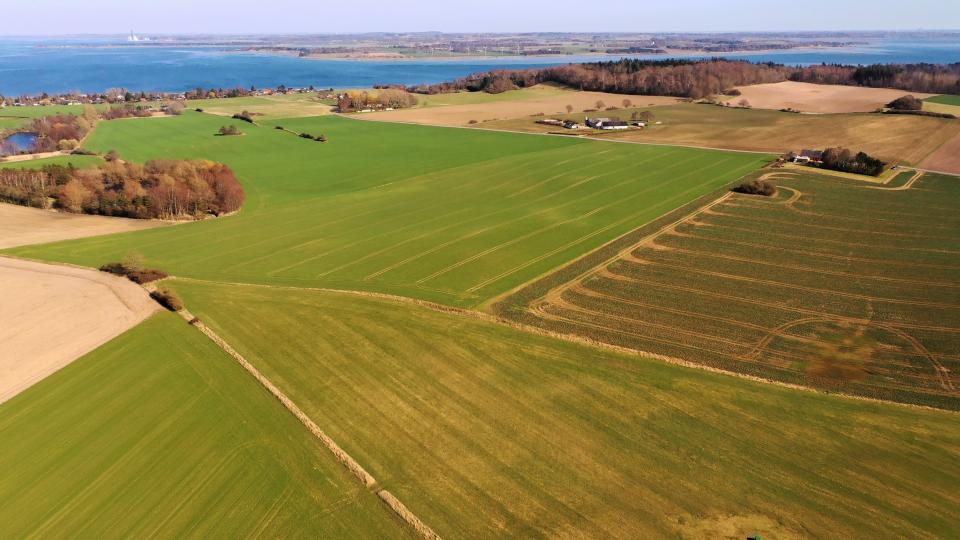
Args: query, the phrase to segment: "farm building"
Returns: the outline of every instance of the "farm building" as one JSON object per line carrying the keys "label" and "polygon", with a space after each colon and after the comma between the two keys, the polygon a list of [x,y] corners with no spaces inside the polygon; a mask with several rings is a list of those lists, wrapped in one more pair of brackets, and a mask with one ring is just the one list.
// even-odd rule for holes
{"label": "farm building", "polygon": [[822,156],[823,152],[819,150],[815,150],[803,149],[799,155],[791,153],[790,157],[792,162],[803,163],[822,163]]}
{"label": "farm building", "polygon": [[620,130],[629,128],[629,123],[615,119],[605,118],[586,118],[586,125],[594,129],[609,130]]}
{"label": "farm building", "polygon": [[563,127],[567,129],[581,129],[582,125],[574,121],[570,120],[567,120],[563,122]]}

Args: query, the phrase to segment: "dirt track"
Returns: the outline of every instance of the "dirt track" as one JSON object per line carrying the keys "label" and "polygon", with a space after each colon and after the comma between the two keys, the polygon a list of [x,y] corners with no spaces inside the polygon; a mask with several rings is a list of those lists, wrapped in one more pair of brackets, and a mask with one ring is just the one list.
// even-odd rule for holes
{"label": "dirt track", "polygon": [[803,112],[828,113],[871,112],[897,98],[910,93],[921,100],[932,95],[899,90],[833,85],[823,85],[789,81],[740,87],[741,95],[733,99],[734,104],[745,98],[753,108],[778,109],[789,108]]}
{"label": "dirt track", "polygon": [[162,226],[163,222],[152,220],[139,220],[99,216],[70,214],[23,207],[10,204],[0,203],[0,249],[18,246],[137,230]]}
{"label": "dirt track", "polygon": [[158,309],[158,305],[150,299],[144,289],[125,279],[93,270],[47,264],[0,257],[0,378],[0,404],[23,390],[142,321]]}

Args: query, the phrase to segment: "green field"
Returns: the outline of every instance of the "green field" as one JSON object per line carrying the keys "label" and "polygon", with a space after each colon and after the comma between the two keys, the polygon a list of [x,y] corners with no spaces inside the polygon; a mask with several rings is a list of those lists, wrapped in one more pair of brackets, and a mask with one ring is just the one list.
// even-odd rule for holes
{"label": "green field", "polygon": [[172,283],[192,310],[281,388],[382,483],[444,538],[623,538],[748,536],[759,532],[765,538],[834,537],[890,538],[951,536],[955,532],[960,480],[960,427],[954,414],[857,401],[771,386],[572,344],[464,316],[440,313],[413,305],[343,294],[251,286],[227,286],[178,280]]}
{"label": "green field", "polygon": [[960,95],[940,95],[932,97],[923,100],[927,102],[938,103],[947,105],[960,106]]}
{"label": "green field", "polygon": [[17,129],[30,123],[33,119],[51,115],[66,114],[80,115],[83,111],[83,106],[73,105],[49,105],[45,106],[36,106],[16,107],[10,106],[0,109],[0,132],[6,129]]}
{"label": "green field", "polygon": [[93,167],[103,163],[103,159],[98,156],[82,155],[71,155],[67,156],[62,156],[24,161],[4,163],[0,160],[0,168],[21,169],[39,169],[48,165],[72,165],[79,168]]}
{"label": "green field", "polygon": [[0,521],[5,537],[173,538],[250,537],[406,537],[406,529],[375,496],[360,485],[311,434],[237,364],[176,315],[161,313],[0,406]]}
{"label": "green field", "polygon": [[239,124],[245,137],[214,137],[224,119],[190,112],[175,119],[101,122],[85,146],[96,151],[118,150],[126,160],[143,161],[153,158],[202,158],[225,162],[236,170],[248,193],[248,202],[238,216],[135,233],[13,250],[16,255],[98,266],[133,250],[142,253],[150,264],[177,275],[211,280],[377,290],[468,306],[478,305],[702,195],[730,183],[771,159],[769,155],[631,145],[453,129],[354,121],[337,117],[282,120],[284,128],[328,136],[330,142],[322,145],[264,125]]}
{"label": "green field", "polygon": [[257,121],[289,117],[317,116],[329,114],[331,109],[330,105],[319,99],[316,93],[300,93],[264,96],[249,96],[233,98],[224,98],[193,100],[186,101],[186,106],[191,109],[200,108],[208,113],[231,116],[244,111],[252,113]]}
{"label": "green field", "polygon": [[[165,158],[210,159],[232,166],[248,194],[243,210],[234,216],[128,233],[10,249],[6,254],[94,267],[140,253],[148,266],[165,270],[189,309],[243,355],[391,492],[443,538],[801,538],[814,537],[915,538],[956,536],[960,491],[960,426],[955,413],[853,399],[756,382],[516,329],[487,315],[371,296],[377,291],[467,308],[492,307],[498,315],[556,331],[781,381],[945,408],[957,408],[960,362],[955,345],[960,323],[958,183],[951,178],[894,171],[887,186],[779,169],[779,194],[769,199],[727,193],[732,182],[761,175],[772,155],[359,121],[337,116],[278,118],[312,103],[242,98],[192,103],[216,114],[263,106],[256,125],[191,110],[179,117],[100,122],[83,145],[136,162]],[[0,485],[0,529],[14,536],[392,538],[412,533],[244,370],[184,320],[163,312],[0,407]],[[809,121],[896,148],[929,121],[921,150],[956,127],[931,118],[866,115],[799,115],[682,104],[653,109],[664,124],[637,136],[663,135],[672,142],[762,139]],[[239,126],[243,137],[216,137],[225,123]],[[276,127],[328,137],[327,144],[304,139]],[[664,228],[724,194],[716,207]],[[440,99],[476,99],[460,93]],[[876,126],[906,126],[892,133]]]}
{"label": "green field", "polygon": [[[571,332],[620,346],[663,354],[766,378],[887,399],[960,410],[960,356],[956,347],[960,324],[960,250],[960,221],[955,210],[960,201],[960,182],[955,178],[929,174],[910,184],[914,171],[901,172],[885,186],[810,173],[775,172],[780,193],[774,198],[735,194],[709,210],[663,230],[657,225],[632,233],[617,253],[597,253],[517,294],[498,309],[505,315],[559,331]],[[665,224],[683,216],[677,215],[663,219]]]}

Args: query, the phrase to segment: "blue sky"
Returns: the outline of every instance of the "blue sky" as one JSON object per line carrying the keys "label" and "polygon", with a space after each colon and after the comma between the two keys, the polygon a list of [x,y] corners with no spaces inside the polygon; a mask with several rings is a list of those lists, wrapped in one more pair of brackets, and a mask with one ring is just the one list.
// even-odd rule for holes
{"label": "blue sky", "polygon": [[0,35],[48,35],[137,32],[142,33],[333,33],[379,31],[475,31],[498,32],[529,31],[752,31],[875,29],[960,29],[960,0],[809,0],[789,2],[750,0],[495,0],[473,1],[367,0],[348,2],[313,0],[164,0],[158,2],[137,0],[85,0],[77,2],[62,0],[20,0],[6,3],[0,11]]}

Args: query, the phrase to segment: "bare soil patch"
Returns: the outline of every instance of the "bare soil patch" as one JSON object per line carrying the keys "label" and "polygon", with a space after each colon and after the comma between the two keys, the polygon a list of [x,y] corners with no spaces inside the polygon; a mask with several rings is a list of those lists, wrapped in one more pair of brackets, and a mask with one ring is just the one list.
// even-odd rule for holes
{"label": "bare soil patch", "polygon": [[164,222],[153,220],[140,220],[100,216],[71,214],[25,207],[10,204],[0,203],[0,249],[26,245],[145,229],[166,225]]}
{"label": "bare soil patch", "polygon": [[[543,112],[546,116],[566,114],[566,105],[573,107],[573,113],[595,108],[598,101],[603,101],[606,107],[621,107],[625,99],[629,99],[635,106],[654,106],[674,104],[678,103],[678,99],[673,97],[624,95],[598,92],[582,92],[573,91],[559,95],[520,100],[406,109],[356,115],[359,118],[372,120],[406,122],[450,126],[466,126],[472,121],[479,123],[493,120],[514,118],[535,115]],[[617,111],[598,111],[589,114],[596,116],[605,116],[616,115]]]}
{"label": "bare soil patch", "polygon": [[126,279],[93,270],[47,264],[0,257],[0,346],[0,404],[83,355],[137,324],[160,308],[150,299],[145,290]]}
{"label": "bare soil patch", "polygon": [[741,95],[734,99],[735,103],[745,98],[754,108],[775,109],[793,109],[798,111],[819,113],[871,112],[897,98],[910,94],[920,99],[924,99],[933,95],[892,89],[872,88],[835,85],[825,85],[788,81],[777,83],[753,85],[739,88]]}

